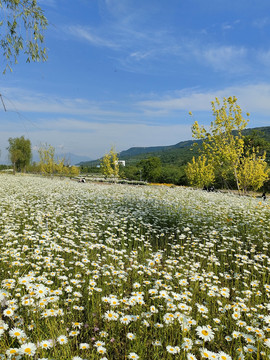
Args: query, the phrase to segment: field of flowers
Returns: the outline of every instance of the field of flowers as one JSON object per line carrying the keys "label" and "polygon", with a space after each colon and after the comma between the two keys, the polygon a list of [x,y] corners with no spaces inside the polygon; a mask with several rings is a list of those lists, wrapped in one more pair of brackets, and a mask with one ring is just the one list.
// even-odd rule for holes
{"label": "field of flowers", "polygon": [[216,359],[220,360],[239,359],[270,359],[270,203],[259,199],[218,193],[210,193],[183,188],[117,185],[82,184],[68,180],[55,180],[26,176],[0,175],[0,346],[0,359],[40,359],[68,360],[95,359],[100,360],[149,359]]}

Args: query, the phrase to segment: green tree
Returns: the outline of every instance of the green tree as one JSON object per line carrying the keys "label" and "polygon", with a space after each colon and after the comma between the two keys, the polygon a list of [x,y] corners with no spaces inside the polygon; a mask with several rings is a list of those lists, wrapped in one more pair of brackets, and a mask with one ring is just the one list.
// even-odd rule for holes
{"label": "green tree", "polygon": [[6,65],[3,72],[5,73],[8,67],[11,71],[11,67],[13,63],[17,63],[19,54],[23,51],[27,58],[26,57],[26,62],[43,60],[44,62],[47,58],[46,49],[43,45],[44,39],[43,31],[47,28],[48,22],[41,8],[37,4],[37,0],[0,0],[0,10],[2,14],[0,24],[1,33],[0,34],[0,45],[2,49],[2,53]]}
{"label": "green tree", "polygon": [[204,126],[200,127],[197,121],[193,124],[192,131],[194,138],[203,140],[203,148],[202,153],[206,156],[208,163],[213,165],[218,176],[221,176],[225,183],[232,173],[233,174],[238,191],[240,190],[237,170],[244,151],[244,138],[242,131],[247,125],[248,121],[243,118],[241,109],[237,104],[237,99],[234,97],[223,98],[223,104],[221,107],[219,100],[217,99],[211,103],[213,112],[215,119],[210,125],[210,129],[208,132]]}
{"label": "green tree", "polygon": [[141,170],[141,174],[142,180],[150,181],[151,182],[158,181],[159,177],[161,174],[161,169],[162,169],[161,165],[161,161],[159,157],[149,157],[149,158],[141,160],[137,165]]}
{"label": "green tree", "polygon": [[105,176],[106,177],[112,177],[117,178],[119,175],[119,170],[118,157],[114,147],[111,147],[111,149],[109,153],[104,155],[101,162],[101,168],[102,172]]}
{"label": "green tree", "polygon": [[191,186],[199,187],[208,186],[214,182],[215,176],[214,172],[214,168],[211,162],[209,163],[208,164],[206,156],[202,155],[196,159],[193,156],[192,162],[187,164],[186,169],[186,174],[188,181],[189,182]]}
{"label": "green tree", "polygon": [[15,175],[16,170],[17,171],[21,172],[26,170],[26,166],[29,165],[32,157],[31,143],[29,139],[25,139],[23,135],[19,138],[10,138],[8,139],[9,145],[7,149],[9,152],[9,157],[11,162],[13,166],[13,171]]}
{"label": "green tree", "polygon": [[249,134],[244,136],[244,149],[245,153],[250,152],[250,149],[256,149],[256,153],[262,156],[266,152],[270,151],[270,144],[264,137],[264,132],[253,129]]}

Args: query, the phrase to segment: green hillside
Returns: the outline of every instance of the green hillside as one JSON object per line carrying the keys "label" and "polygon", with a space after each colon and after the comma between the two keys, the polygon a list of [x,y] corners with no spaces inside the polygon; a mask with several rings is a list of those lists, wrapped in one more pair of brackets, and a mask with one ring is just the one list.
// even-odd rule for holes
{"label": "green hillside", "polygon": [[[191,148],[195,141],[191,140],[180,142],[174,145],[165,146],[145,147],[133,147],[127,150],[123,151],[118,154],[119,160],[126,160],[126,165],[130,165],[135,164],[139,161],[146,158],[154,156],[158,156],[163,164],[176,164],[180,165],[184,163],[188,159],[193,156],[191,153]],[[101,159],[86,162],[82,162],[78,165],[85,166],[95,166],[99,164]]]}
{"label": "green hillside", "polygon": [[[193,156],[196,156],[198,152],[197,147],[192,147],[193,143],[197,143],[200,147],[201,141],[188,140],[190,141],[182,141],[174,145],[165,146],[145,147],[133,147],[127,150],[123,151],[118,154],[119,159],[127,161],[125,166],[134,165],[143,159],[155,156],[160,158],[162,165],[169,165],[180,166],[184,165],[191,160]],[[266,141],[270,143],[270,127],[261,127],[245,129],[242,133],[246,136],[251,135],[254,131],[258,132],[258,136],[262,138]],[[100,159],[86,162],[81,162],[80,165],[85,166],[95,166],[100,163]],[[270,157],[270,148],[268,154],[268,160]]]}
{"label": "green hillside", "polygon": [[243,130],[243,133],[245,136],[250,134],[252,131],[256,131],[262,133],[259,135],[267,141],[270,142],[270,126],[266,126],[268,127],[262,127],[250,128]]}
{"label": "green hillside", "polygon": [[[189,140],[180,142],[174,145],[165,146],[143,147],[133,147],[118,154],[119,160],[125,160],[126,166],[120,168],[120,176],[125,179],[132,180],[145,180],[149,182],[167,183],[179,185],[188,185],[185,169],[187,163],[191,161],[193,156],[197,157],[202,141]],[[259,148],[262,154],[265,149],[267,153],[267,161],[270,166],[270,126],[268,127],[261,127],[246,129],[242,132],[245,136],[245,145],[248,150],[252,147]],[[102,170],[96,166],[100,164],[101,158],[94,161],[80,163],[81,167],[81,172],[86,173],[96,173]],[[218,188],[224,187],[220,180],[215,180],[214,186]],[[227,186],[234,188],[234,179],[227,181]],[[270,180],[264,186],[264,191],[270,191]],[[198,146],[193,146],[196,142]]]}

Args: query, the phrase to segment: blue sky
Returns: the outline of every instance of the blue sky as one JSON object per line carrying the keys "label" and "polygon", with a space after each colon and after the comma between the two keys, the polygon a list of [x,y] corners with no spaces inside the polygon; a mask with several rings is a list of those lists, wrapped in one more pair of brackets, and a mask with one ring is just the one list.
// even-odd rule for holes
{"label": "blue sky", "polygon": [[[74,153],[95,159],[105,154],[113,144],[118,152],[136,146],[170,145],[191,138],[191,126],[194,120],[207,126],[213,119],[211,112],[211,101],[218,97],[236,96],[243,111],[251,113],[249,127],[270,126],[270,0],[226,0],[75,0],[38,0],[49,22],[45,43],[48,49],[48,62],[27,64],[23,55],[19,57],[19,63],[13,66],[13,73],[0,74],[0,89],[7,111],[0,107],[0,145],[2,152],[0,162],[6,161],[7,138],[23,135],[31,140],[34,150],[44,142],[53,145],[59,153]],[[194,114],[192,119],[188,114],[189,110]]]}

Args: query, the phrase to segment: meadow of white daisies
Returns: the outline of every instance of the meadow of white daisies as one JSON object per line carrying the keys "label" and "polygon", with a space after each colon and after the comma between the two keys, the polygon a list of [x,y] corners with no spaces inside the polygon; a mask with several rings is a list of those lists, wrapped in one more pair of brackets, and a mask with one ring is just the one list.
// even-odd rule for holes
{"label": "meadow of white daisies", "polygon": [[82,184],[68,180],[54,180],[28,176],[0,175],[0,359],[39,359],[70,360],[93,359],[101,360],[144,359],[220,359],[270,359],[270,202],[254,198],[189,189],[152,186]]}

